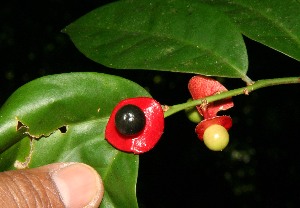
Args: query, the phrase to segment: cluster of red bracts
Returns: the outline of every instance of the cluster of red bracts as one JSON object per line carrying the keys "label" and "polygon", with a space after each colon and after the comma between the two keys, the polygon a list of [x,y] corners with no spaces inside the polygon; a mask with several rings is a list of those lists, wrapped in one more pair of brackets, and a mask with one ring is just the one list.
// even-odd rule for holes
{"label": "cluster of red bracts", "polygon": [[[164,131],[164,113],[161,105],[154,99],[147,97],[138,97],[134,98],[123,99],[113,110],[105,130],[105,136],[108,142],[116,148],[122,151],[138,154],[146,152],[153,148],[159,140]],[[197,111],[205,118],[197,126],[195,131],[200,139],[203,140],[203,134],[207,128],[215,124],[221,125],[228,130],[232,125],[232,119],[228,116],[217,116],[218,111],[222,110],[226,110],[234,106],[230,98],[216,102],[210,103],[203,102],[202,106],[197,106]],[[188,87],[193,99],[201,99],[227,90],[224,86],[214,79],[199,75],[191,78],[189,82]]]}
{"label": "cluster of red bracts", "polygon": [[[199,113],[203,116],[204,120],[201,121],[197,126],[195,130],[199,138],[199,139],[203,140],[203,135],[205,130],[210,126],[214,124],[217,124],[222,126],[228,130],[232,127],[232,121],[231,117],[227,116],[217,116],[217,113],[222,110],[226,110],[230,108],[234,105],[231,98],[226,99],[210,103],[206,103],[205,100],[202,105],[196,107]],[[198,75],[191,78],[188,85],[188,88],[194,100],[203,98],[227,91],[227,89],[219,82],[211,78],[203,76]]]}

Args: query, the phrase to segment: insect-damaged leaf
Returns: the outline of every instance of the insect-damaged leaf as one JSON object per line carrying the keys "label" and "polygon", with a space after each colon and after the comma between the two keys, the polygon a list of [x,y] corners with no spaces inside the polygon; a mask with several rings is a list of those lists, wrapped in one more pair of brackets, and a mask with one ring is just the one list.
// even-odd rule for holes
{"label": "insect-damaged leaf", "polygon": [[104,138],[105,127],[112,110],[119,101],[126,98],[140,96],[151,96],[143,88],[132,82],[119,77],[96,73],[70,73],[43,77],[28,83],[17,90],[5,103],[0,110],[0,148],[1,152],[0,169],[4,170],[13,169],[16,161],[20,166],[23,162],[27,162],[29,167],[35,167],[55,162],[70,161],[82,162],[92,166],[99,172],[104,181],[105,189],[105,195],[101,207],[137,207],[135,192],[138,170],[138,156],[119,151],[112,147]]}

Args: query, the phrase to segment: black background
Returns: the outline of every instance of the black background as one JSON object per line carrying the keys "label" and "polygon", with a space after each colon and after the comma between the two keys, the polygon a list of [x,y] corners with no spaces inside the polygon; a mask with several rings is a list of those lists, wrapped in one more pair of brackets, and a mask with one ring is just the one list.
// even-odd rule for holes
{"label": "black background", "polygon": [[[157,146],[151,151],[140,156],[140,167],[137,188],[137,194],[140,207],[254,207],[299,207],[300,170],[299,159],[299,134],[300,116],[299,85],[288,85],[262,89],[245,96],[233,97],[235,107],[225,112],[232,116],[234,124],[230,132],[230,145],[222,152],[213,152],[206,149],[203,143],[199,140],[194,132],[195,125],[187,120],[183,112],[166,119],[165,133]],[[134,70],[122,70],[108,69],[88,59],[76,49],[68,37],[60,32],[63,28],[84,14],[99,6],[103,5],[105,1],[80,0],[76,1],[50,0],[38,1],[20,1],[12,0],[1,3],[0,12],[0,105],[4,102],[12,92],[25,83],[39,77],[50,74],[79,71],[95,71],[118,75],[134,81],[148,89],[153,97],[161,103],[171,105],[184,102],[190,97],[187,87],[187,83],[191,75],[165,72]],[[249,67],[248,76],[254,80],[279,77],[299,76],[300,65],[297,61],[258,43],[245,38],[247,48],[249,56]],[[245,85],[240,79],[225,79],[221,81],[229,90],[240,87]]]}

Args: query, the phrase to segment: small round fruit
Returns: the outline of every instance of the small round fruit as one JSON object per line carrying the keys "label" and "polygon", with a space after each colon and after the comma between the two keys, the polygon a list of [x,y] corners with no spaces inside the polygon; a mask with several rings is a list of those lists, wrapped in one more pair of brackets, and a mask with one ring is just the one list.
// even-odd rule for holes
{"label": "small round fruit", "polygon": [[[203,120],[202,116],[201,116],[196,107],[190,107],[186,109],[185,108],[185,113],[189,120],[195,123],[198,123],[202,121],[200,120]],[[188,99],[188,100],[187,102],[193,101],[191,100],[193,99]]]}
{"label": "small round fruit", "polygon": [[125,136],[127,136],[134,135],[142,131],[145,126],[146,122],[146,119],[144,113],[138,106],[130,104],[128,104],[119,109],[115,116],[115,123],[117,131]]}
{"label": "small round fruit", "polygon": [[216,124],[210,126],[204,131],[203,140],[205,144],[210,150],[217,151],[221,151],[226,147],[229,142],[229,135],[227,130],[223,126]]}
{"label": "small round fruit", "polygon": [[115,107],[112,111],[111,115],[106,126],[105,133],[105,137],[108,142],[117,149],[123,151],[127,152],[131,152],[135,154],[140,154],[148,151],[152,149],[157,143],[161,137],[163,133],[164,127],[164,113],[160,103],[152,98],[148,97],[137,97],[133,98],[128,98],[120,101]]}

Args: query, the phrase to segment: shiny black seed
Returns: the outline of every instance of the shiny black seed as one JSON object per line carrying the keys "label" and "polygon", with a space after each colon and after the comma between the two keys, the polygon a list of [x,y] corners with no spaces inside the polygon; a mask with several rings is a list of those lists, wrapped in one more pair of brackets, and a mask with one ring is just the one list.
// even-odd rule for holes
{"label": "shiny black seed", "polygon": [[143,111],[138,107],[134,105],[130,104],[128,104],[119,109],[115,116],[115,124],[118,131],[120,133],[123,135],[128,136],[136,134],[140,132],[144,129],[146,123],[146,119]]}

